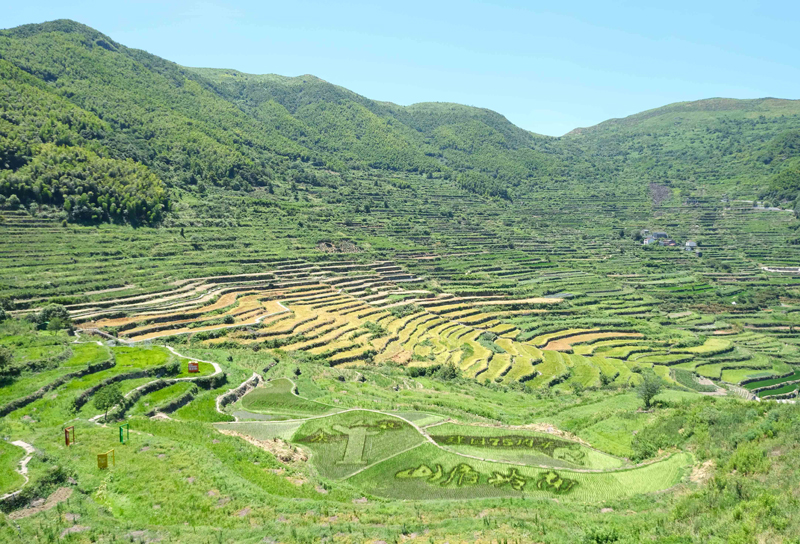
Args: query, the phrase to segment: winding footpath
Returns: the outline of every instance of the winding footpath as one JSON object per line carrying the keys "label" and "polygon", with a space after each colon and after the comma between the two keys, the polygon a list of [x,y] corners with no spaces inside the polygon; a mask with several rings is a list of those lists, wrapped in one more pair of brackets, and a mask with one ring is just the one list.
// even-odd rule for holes
{"label": "winding footpath", "polygon": [[[222,369],[219,364],[211,361],[207,361],[182,355],[170,346],[165,346],[170,352],[179,357],[182,358],[205,363],[213,365],[215,372],[206,376],[197,376],[181,378],[174,378],[168,380],[170,381],[176,382],[187,381],[193,381],[202,378],[209,378],[222,373]],[[126,399],[130,398],[130,396],[156,382],[162,379],[158,377],[158,379],[150,381],[128,392],[124,397]],[[90,422],[98,423],[100,418],[104,417],[104,414],[99,414],[89,419]],[[110,412],[119,405],[117,405],[109,409]]]}
{"label": "winding footpath", "polygon": [[[248,379],[238,386],[230,389],[216,398],[215,402],[216,412],[223,414],[230,415],[222,410],[222,403],[225,398],[230,395],[233,394],[237,399],[256,387],[262,379],[258,373],[254,372]],[[234,421],[238,423],[239,419],[234,415]]]}
{"label": "winding footpath", "polygon": [[11,444],[24,449],[27,455],[20,462],[20,466],[16,471],[21,475],[22,475],[25,481],[19,490],[3,495],[0,499],[1,501],[19,494],[24,486],[29,482],[27,465],[30,461],[35,450],[32,445],[20,440],[11,442]]}

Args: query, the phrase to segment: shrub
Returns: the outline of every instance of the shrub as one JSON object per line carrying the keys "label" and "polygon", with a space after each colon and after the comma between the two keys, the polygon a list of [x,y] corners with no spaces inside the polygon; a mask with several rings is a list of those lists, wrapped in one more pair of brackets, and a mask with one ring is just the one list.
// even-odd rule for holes
{"label": "shrub", "polygon": [[67,328],[71,323],[71,318],[68,310],[63,305],[57,304],[49,304],[37,313],[29,315],[28,319],[38,324],[58,320],[57,323],[63,326],[59,328]]}
{"label": "shrub", "polygon": [[754,443],[744,443],[739,445],[728,463],[729,469],[734,470],[745,475],[750,474],[767,472],[769,467],[769,460],[766,456],[765,452]]}
{"label": "shrub", "polygon": [[48,321],[47,330],[50,331],[57,331],[71,327],[70,326],[70,322],[66,321],[59,317],[55,317]]}
{"label": "shrub", "polygon": [[649,409],[653,398],[660,393],[663,387],[663,383],[660,377],[651,372],[643,374],[643,382],[637,387],[636,392],[639,397],[643,399],[645,409]]}
{"label": "shrub", "polygon": [[118,385],[116,383],[105,386],[95,395],[93,403],[96,408],[104,411],[104,420],[107,419],[109,409],[118,404],[122,401],[124,397],[120,390]]}
{"label": "shrub", "polygon": [[393,316],[399,319],[413,314],[422,311],[422,308],[417,305],[412,304],[397,306],[390,308],[390,312],[391,312]]}
{"label": "shrub", "polygon": [[371,321],[367,321],[361,326],[364,328],[370,333],[370,340],[374,340],[383,336],[386,334],[386,330],[380,325]]}
{"label": "shrub", "polygon": [[13,359],[13,355],[11,351],[6,347],[0,346],[0,372],[5,371],[10,365]]}

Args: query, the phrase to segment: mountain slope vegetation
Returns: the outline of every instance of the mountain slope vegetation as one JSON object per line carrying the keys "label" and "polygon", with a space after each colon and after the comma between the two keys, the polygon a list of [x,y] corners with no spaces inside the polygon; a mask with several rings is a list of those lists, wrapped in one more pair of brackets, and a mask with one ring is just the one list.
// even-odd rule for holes
{"label": "mountain slope vegetation", "polygon": [[459,542],[464,541],[570,543],[796,542],[800,534],[798,510],[800,411],[800,223],[796,211],[800,171],[800,101],[714,99],[667,106],[554,138],[522,130],[494,111],[448,103],[395,104],[375,101],[311,76],[250,75],[226,69],[188,68],[128,47],[86,26],[64,20],[0,31],[0,436],[0,528],[1,542]]}
{"label": "mountain slope vegetation", "polygon": [[[770,99],[744,101],[721,99],[675,104],[553,138],[524,131],[490,110],[445,103],[423,103],[405,106],[375,101],[311,76],[248,75],[233,70],[185,68],[140,50],[129,49],[97,31],[68,19],[0,31],[3,182],[0,189],[5,197],[16,195],[26,206],[33,202],[62,207],[71,222],[113,221],[157,225],[170,208],[169,188],[201,192],[211,186],[246,192],[313,177],[324,170],[345,174],[363,169],[421,174],[435,180],[451,180],[468,193],[511,200],[554,184],[640,185],[651,182],[673,186],[688,194],[699,194],[710,187],[734,197],[758,194],[789,203],[797,198],[795,154],[800,115],[798,101]],[[41,153],[47,143],[62,147],[83,147],[79,162],[92,163],[91,171],[76,171],[73,160],[56,159],[53,152]],[[31,174],[48,187],[46,191],[31,181]],[[50,173],[41,177],[42,162],[47,162]],[[40,155],[38,167],[27,164]],[[67,180],[52,186],[54,177]]]}

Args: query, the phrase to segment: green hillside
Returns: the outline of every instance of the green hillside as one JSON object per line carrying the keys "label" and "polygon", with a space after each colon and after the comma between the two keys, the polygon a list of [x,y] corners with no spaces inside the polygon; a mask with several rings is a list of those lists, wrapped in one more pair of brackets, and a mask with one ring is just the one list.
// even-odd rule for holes
{"label": "green hillside", "polygon": [[446,103],[395,104],[372,100],[312,76],[250,75],[227,69],[188,68],[125,46],[80,23],[64,20],[0,31],[0,436],[0,542],[311,542],[788,543],[800,538],[797,494],[800,373],[800,101],[715,99],[670,105],[553,138],[525,131],[491,110]]}
{"label": "green hillside", "polygon": [[[488,110],[445,103],[423,103],[405,107],[371,100],[312,76],[247,75],[231,70],[185,68],[142,51],[129,49],[97,31],[71,21],[63,20],[0,31],[2,66],[2,145],[5,170],[0,191],[6,198],[14,194],[26,205],[35,202],[63,208],[71,222],[113,221],[157,225],[170,210],[169,187],[200,191],[212,185],[246,192],[291,181],[312,179],[318,171],[350,172],[366,169],[420,174],[454,181],[463,191],[512,201],[555,183],[625,185],[666,184],[694,197],[711,191],[734,198],[759,195],[790,202],[797,198],[796,132],[800,126],[800,106],[797,101],[716,99],[672,105],[573,132],[562,138],[543,137],[515,127],[499,114]],[[84,149],[54,153],[46,144]]]}
{"label": "green hillside", "polygon": [[[738,100],[717,98],[694,102],[678,103],[640,113],[626,118],[607,121],[594,127],[572,131],[563,139],[573,141],[592,158],[601,161],[612,161],[616,166],[616,175],[622,178],[636,178],[641,182],[666,183],[687,193],[698,195],[704,191],[727,195],[732,198],[749,196],[781,183],[772,181],[791,166],[800,149],[797,145],[797,132],[800,127],[800,100],[761,99],[755,100]],[[795,201],[798,192],[785,191],[778,198],[784,201]]]}

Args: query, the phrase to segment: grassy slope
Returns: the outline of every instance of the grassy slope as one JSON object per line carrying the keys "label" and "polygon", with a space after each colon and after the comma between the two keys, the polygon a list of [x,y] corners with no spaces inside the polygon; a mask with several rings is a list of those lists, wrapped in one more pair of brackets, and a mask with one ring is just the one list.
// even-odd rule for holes
{"label": "grassy slope", "polygon": [[18,489],[25,481],[22,475],[17,472],[21,460],[25,457],[25,453],[24,449],[9,443],[4,443],[0,452],[0,495]]}
{"label": "grassy slope", "polygon": [[[456,457],[426,445],[339,483],[322,478],[304,463],[281,464],[273,455],[233,437],[221,436],[207,422],[153,421],[137,417],[131,418],[131,443],[119,446],[115,425],[107,428],[76,421],[79,444],[67,450],[60,441],[61,426],[46,411],[60,412],[59,405],[38,404],[34,422],[24,423],[17,416],[5,420],[3,433],[29,441],[42,451],[31,461],[32,488],[45,496],[59,484],[45,483],[53,463],[64,467],[79,482],[65,511],[82,514],[81,524],[94,528],[77,539],[144,530],[152,538],[169,533],[187,542],[201,542],[216,538],[218,528],[226,528],[222,542],[264,537],[265,532],[287,542],[318,538],[332,531],[349,535],[348,518],[355,510],[360,521],[352,540],[368,538],[390,539],[404,531],[427,528],[435,539],[453,539],[476,531],[488,538],[546,539],[553,542],[574,541],[593,531],[613,527],[621,534],[654,536],[653,523],[665,523],[670,534],[692,534],[697,523],[707,534],[731,536],[762,514],[751,508],[736,522],[729,506],[713,506],[735,500],[735,492],[723,490],[721,497],[708,488],[687,486],[683,495],[666,494],[637,498],[636,493],[669,486],[680,478],[679,456],[659,466],[607,475],[586,475],[558,470],[559,475],[579,482],[570,494],[558,496],[560,503],[539,500],[533,510],[530,502],[486,499],[458,503],[460,521],[453,522],[453,503],[435,501],[428,492],[424,520],[418,519],[414,503],[351,502],[365,490],[388,485],[406,457],[410,464],[441,462],[451,468]],[[463,417],[478,409],[496,413],[502,419],[526,422],[538,419],[581,430],[580,418],[591,417],[596,425],[639,407],[630,393],[586,391],[581,398],[562,392],[556,401],[465,381],[449,382],[420,377],[404,396],[392,391],[395,385],[409,383],[406,374],[399,369],[361,370],[367,381],[359,382],[355,370],[326,368],[277,353],[268,354],[281,362],[269,372],[272,379],[293,375],[295,367],[301,369],[302,388],[317,399],[333,385],[338,391],[351,390],[366,407],[383,406],[381,398],[405,397],[406,412],[415,404],[421,412],[438,413],[442,397],[452,397],[448,404]],[[740,441],[759,451],[781,448],[784,440],[794,440],[793,407],[764,405],[769,415],[751,413],[749,404],[733,400],[709,400],[680,404],[681,393],[669,392],[662,396],[667,403],[645,418],[633,418],[640,436],[661,448],[687,448],[718,460],[720,478],[771,493],[784,487],[791,472],[772,477],[760,457],[744,456],[735,444]],[[231,377],[229,388],[248,376],[263,360],[244,350],[181,349],[186,355],[220,361]],[[65,522],[39,516],[18,520],[24,535],[33,537],[36,530],[63,531]],[[787,531],[792,530],[786,499],[776,495],[770,519]],[[95,469],[96,453],[112,447],[117,451],[117,465],[106,474]],[[270,434],[288,438],[297,434],[296,423],[273,422]],[[380,494],[393,495],[408,487],[406,496],[419,496],[419,483],[405,483],[381,489]],[[181,410],[191,419],[206,419],[201,396]],[[518,491],[481,484],[480,495],[518,497]],[[436,496],[463,496],[465,486],[435,486]],[[487,478],[492,472],[509,473],[510,465],[475,463]],[[595,518],[596,502],[620,512],[635,511],[627,515],[612,513]],[[738,474],[756,471],[762,480],[744,480],[732,472],[735,466]],[[227,424],[231,430],[264,427],[261,423]],[[534,477],[526,486],[536,485],[539,469],[524,469],[524,475]],[[525,491],[527,497],[549,497],[545,491]],[[476,514],[488,508],[489,527]],[[192,515],[177,495],[196,505]],[[769,461],[780,468],[790,455]],[[586,512],[574,503],[595,502]],[[385,451],[395,453],[399,448],[389,440]],[[303,504],[285,500],[293,497],[307,499]],[[691,506],[692,514],[673,514]],[[346,417],[364,420],[357,411]],[[311,457],[316,466],[325,459]],[[145,359],[126,354],[126,360]],[[342,383],[333,374],[346,376]]]}
{"label": "grassy slope", "polygon": [[[0,50],[8,69],[2,82],[58,118],[52,133],[41,129],[45,116],[23,114],[25,131],[12,137],[39,146],[61,139],[115,160],[130,158],[145,165],[175,190],[176,206],[161,229],[59,227],[54,213],[3,212],[4,253],[0,265],[4,293],[22,309],[53,300],[92,302],[161,291],[188,277],[261,272],[300,257],[307,263],[396,259],[404,270],[424,278],[424,288],[467,296],[478,292],[517,299],[559,293],[576,295],[551,314],[495,314],[518,329],[523,340],[563,330],[608,327],[641,329],[659,362],[690,354],[689,366],[732,381],[787,372],[798,359],[791,328],[797,326],[797,280],[760,271],[760,266],[798,266],[797,223],[788,212],[759,212],[748,203],[726,205],[722,196],[754,198],[791,164],[798,103],[789,101],[714,101],[675,105],[558,139],[543,138],[518,130],[490,111],[447,104],[421,104],[405,108],[371,101],[314,79],[238,75],[236,85],[224,89],[221,73],[199,73],[120,45],[87,28],[61,22],[2,32]],[[399,368],[331,369],[294,355],[244,349],[213,349],[185,338],[182,353],[222,363],[230,382],[213,391],[202,391],[166,423],[133,418],[133,428],[151,433],[153,455],[129,447],[112,479],[94,469],[93,444],[67,453],[58,447],[73,397],[119,369],[66,385],[0,421],[1,434],[27,440],[43,451],[31,463],[33,498],[53,491],[52,466],[64,466],[79,480],[74,507],[93,530],[71,537],[76,540],[143,530],[153,539],[173,536],[187,542],[222,539],[313,541],[323,535],[351,541],[399,539],[401,534],[428,531],[433,540],[459,540],[468,535],[526,541],[666,541],[671,534],[697,541],[775,541],[800,534],[794,498],[785,490],[797,487],[797,408],[763,402],[761,411],[734,399],[710,399],[678,391],[662,393],[655,413],[638,413],[639,402],[627,388],[650,366],[633,360],[640,343],[623,344],[609,361],[621,374],[604,390],[578,357],[547,357],[547,365],[574,372],[558,388],[535,391],[517,384],[410,378]],[[215,398],[276,359],[281,362],[268,376],[289,377],[298,366],[303,372],[297,381],[303,395],[331,406],[432,413],[462,421],[501,424],[551,423],[617,455],[647,460],[662,450],[688,450],[717,466],[712,484],[654,496],[607,499],[611,513],[542,501],[487,500],[462,503],[430,502],[422,515],[413,504],[351,501],[362,493],[347,483],[333,483],[300,466],[285,466],[255,446],[215,434],[209,423],[233,419],[215,410]],[[107,348],[71,346],[79,354],[51,371],[25,373],[0,389],[9,399],[35,389],[70,365],[100,360]],[[643,250],[630,234],[647,228],[668,230],[677,240],[700,239],[703,258],[668,249]],[[38,515],[20,522],[29,542],[45,531],[58,536],[65,522]],[[322,241],[355,240],[361,254],[322,256],[314,247]],[[105,449],[116,442],[116,431],[79,423],[79,434]],[[36,342],[12,346],[17,364],[50,353],[53,348]],[[163,359],[156,351],[122,355],[122,365],[148,366]],[[185,494],[201,505],[200,527],[181,510],[175,494]],[[714,353],[724,344],[711,333],[733,327],[736,353]],[[667,201],[656,206],[648,193],[647,181],[672,187]],[[132,414],[173,393],[165,390],[142,399]],[[476,196],[508,187],[514,202]],[[665,343],[705,346],[664,355]],[[159,486],[143,487],[151,474],[166,475]],[[491,178],[458,177],[472,169]],[[97,412],[89,404],[78,416],[85,418]],[[20,100],[5,93],[4,109]],[[745,354],[745,360],[715,362]],[[123,383],[126,390],[147,380]]]}

